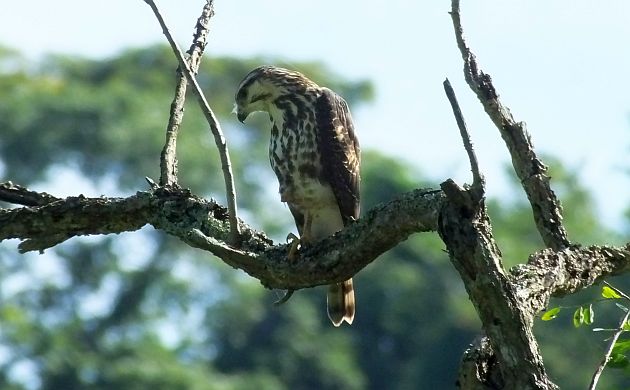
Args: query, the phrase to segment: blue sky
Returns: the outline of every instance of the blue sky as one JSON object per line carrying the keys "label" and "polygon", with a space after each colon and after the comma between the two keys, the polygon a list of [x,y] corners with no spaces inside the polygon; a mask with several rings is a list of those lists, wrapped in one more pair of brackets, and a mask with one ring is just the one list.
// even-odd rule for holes
{"label": "blue sky", "polygon": [[[375,82],[377,97],[374,103],[353,111],[363,148],[377,148],[413,163],[437,183],[450,176],[459,182],[470,181],[468,165],[448,102],[442,90],[442,81],[448,76],[456,91],[475,144],[490,195],[506,195],[506,181],[502,165],[510,159],[499,135],[462,79],[462,61],[456,48],[449,13],[450,1],[391,0],[386,2],[347,1],[245,0],[239,1],[215,0],[216,15],[212,22],[210,45],[206,54],[246,56],[272,54],[290,60],[321,60],[347,78],[369,78]],[[462,15],[465,34],[483,69],[491,75],[504,103],[510,107],[516,119],[526,121],[538,152],[553,154],[570,167],[579,169],[581,179],[593,189],[607,226],[620,226],[622,210],[630,204],[630,179],[622,170],[630,168],[630,52],[628,48],[630,4],[627,0],[596,2],[589,0],[519,1],[481,0],[462,0]],[[142,0],[61,0],[11,3],[0,15],[0,43],[18,49],[33,59],[49,51],[99,57],[115,54],[124,48],[166,41],[149,8]],[[160,0],[159,5],[181,46],[187,47],[204,0]],[[232,102],[209,102],[213,105],[232,105]]]}

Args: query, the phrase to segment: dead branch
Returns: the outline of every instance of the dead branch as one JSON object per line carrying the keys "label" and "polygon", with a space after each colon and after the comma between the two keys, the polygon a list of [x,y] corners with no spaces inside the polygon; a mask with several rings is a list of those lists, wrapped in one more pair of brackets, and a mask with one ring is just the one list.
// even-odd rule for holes
{"label": "dead branch", "polygon": [[[195,247],[210,251],[229,265],[243,270],[269,288],[286,289],[300,289],[347,279],[383,253],[417,232],[437,231],[438,216],[446,196],[440,191],[418,189],[402,194],[390,202],[377,205],[358,220],[340,232],[314,245],[301,249],[299,258],[288,262],[286,245],[276,245],[262,232],[256,231],[240,220],[242,239],[239,246],[228,245],[229,229],[227,209],[213,200],[206,200],[196,196],[186,189],[158,188],[154,191],[140,192],[126,198],[91,198],[80,196],[61,199],[48,195],[57,200],[35,207],[25,207],[10,209],[0,209],[0,240],[13,239],[23,240],[17,248],[21,251],[42,251],[73,237],[84,235],[111,234],[137,230],[148,224]],[[625,247],[617,248],[608,246],[572,247],[559,251],[547,249],[530,256],[528,264],[515,267],[510,271],[509,277],[525,301],[540,302],[532,305],[531,313],[537,313],[545,307],[551,295],[558,296],[569,294],[589,286],[608,276],[626,272],[630,261],[630,243]],[[6,194],[0,190],[0,200],[10,202],[16,193]],[[35,193],[23,187],[15,186],[20,193]],[[0,183],[0,189],[6,187],[8,183]],[[50,244],[55,238],[61,241]]]}
{"label": "dead branch", "polygon": [[486,112],[498,129],[511,155],[513,167],[531,204],[535,222],[538,230],[546,246],[558,250],[570,245],[568,237],[562,222],[562,211],[560,203],[549,184],[549,178],[546,174],[547,168],[543,162],[538,158],[535,152],[524,122],[516,122],[507,107],[502,104],[490,76],[482,71],[477,65],[476,58],[467,45],[464,39],[459,10],[459,0],[452,0],[452,6],[451,15],[458,47],[464,61],[464,74],[467,82],[482,104]]}
{"label": "dead branch", "polygon": [[[178,79],[175,91],[175,95],[170,108],[169,120],[166,132],[166,139],[164,147],[161,153],[160,164],[160,186],[164,186],[169,185],[173,186],[178,185],[176,145],[178,131],[183,119],[184,113],[184,108],[187,86],[187,78],[178,65],[177,71]],[[201,16],[197,19],[196,29],[191,46],[187,52],[188,56],[187,63],[193,73],[196,75],[198,71],[203,53],[207,43],[209,22],[214,13],[212,1],[208,1],[204,6]]]}
{"label": "dead branch", "polygon": [[[0,241],[13,238],[23,240],[18,248],[21,252],[42,251],[75,236],[118,233],[137,230],[147,224],[178,238],[189,245],[209,251],[231,266],[243,270],[260,281],[265,287],[281,289],[298,289],[337,282],[348,279],[380,255],[416,232],[435,230],[443,193],[433,190],[415,190],[402,195],[386,204],[381,204],[368,211],[365,216],[342,231],[314,245],[301,249],[299,258],[291,261],[287,260],[287,245],[274,245],[263,232],[257,232],[241,221],[241,241],[238,247],[229,245],[229,224],[226,209],[212,200],[208,201],[193,195],[186,189],[162,187],[154,191],[137,193],[127,198],[89,198],[81,196],[63,199],[38,207],[25,207],[13,209],[0,209]],[[6,200],[0,191],[0,200]]]}
{"label": "dead branch", "polygon": [[447,77],[443,83],[444,89],[453,111],[460,133],[464,146],[468,156],[473,178],[473,186],[483,190],[484,184],[484,179],[479,170],[478,161],[474,151],[471,139],[460,107],[453,89]]}
{"label": "dead branch", "polygon": [[9,181],[9,182],[0,183],[0,199],[13,204],[18,204],[26,206],[41,206],[60,199],[44,192],[38,193],[40,192],[30,191],[24,187],[16,185]]}
{"label": "dead branch", "polygon": [[450,180],[442,183],[442,188],[446,195],[446,200],[440,214],[438,232],[446,245],[452,262],[460,274],[471,300],[482,322],[484,330],[495,352],[501,379],[505,384],[505,388],[516,389],[555,389],[556,387],[547,376],[536,340],[532,331],[533,319],[520,309],[520,300],[513,285],[504,271],[501,259],[501,254],[494,240],[490,223],[483,200],[483,192],[462,189]]}
{"label": "dead branch", "polygon": [[152,9],[167,39],[179,62],[180,67],[186,76],[189,82],[192,86],[199,104],[212,132],[221,160],[225,183],[230,225],[230,235],[229,242],[236,243],[239,238],[239,227],[237,215],[237,211],[235,187],[227,143],[222,131],[220,124],[208,103],[198,83],[194,74],[188,65],[180,48],[173,38],[157,6],[153,0],[144,0]]}

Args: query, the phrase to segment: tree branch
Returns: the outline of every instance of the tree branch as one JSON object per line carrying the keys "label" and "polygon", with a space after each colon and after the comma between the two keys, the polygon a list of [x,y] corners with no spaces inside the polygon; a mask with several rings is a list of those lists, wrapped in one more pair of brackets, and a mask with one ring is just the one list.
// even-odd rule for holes
{"label": "tree branch", "polygon": [[517,295],[521,297],[521,306],[529,315],[533,316],[546,309],[552,296],[561,297],[575,293],[601,281],[606,277],[613,276],[630,271],[630,242],[623,247],[593,246],[585,247],[573,246],[557,251],[546,249],[530,256],[528,263],[515,266],[510,271],[511,279],[517,291]]}
{"label": "tree branch", "polygon": [[496,355],[487,337],[478,337],[464,352],[460,366],[457,383],[458,389],[473,390],[489,390],[506,389],[505,383],[499,369]]}
{"label": "tree branch", "polygon": [[590,384],[587,390],[595,390],[600,377],[605,367],[609,361],[611,357],[614,347],[620,335],[625,331],[624,326],[627,322],[630,317],[630,311],[627,311],[625,315],[619,323],[618,329],[613,335],[609,343],[608,347],[604,356],[600,364],[597,368],[593,376]]}
{"label": "tree branch", "polygon": [[[163,149],[161,153],[160,164],[160,186],[173,185],[177,185],[178,181],[177,174],[177,167],[176,144],[178,131],[183,119],[184,113],[184,107],[187,85],[187,79],[180,66],[177,69],[178,80],[175,91],[175,95],[170,108],[170,113],[166,133],[166,141]],[[203,52],[207,43],[209,22],[214,13],[212,1],[208,1],[204,6],[201,16],[197,19],[196,29],[191,46],[187,52],[188,56],[187,63],[193,73],[197,74],[200,65]]]}
{"label": "tree branch", "polygon": [[[376,206],[362,218],[337,234],[302,250],[298,259],[289,262],[286,245],[275,246],[265,235],[242,224],[242,244],[238,249],[225,243],[229,235],[226,209],[214,202],[199,198],[182,189],[160,188],[152,192],[140,192],[128,198],[88,198],[81,196],[62,199],[37,207],[0,210],[0,240],[18,238],[23,240],[19,250],[42,250],[77,235],[117,233],[136,230],[148,223],[192,246],[211,251],[231,266],[245,271],[269,288],[298,289],[344,280],[356,273],[383,253],[415,232],[430,231],[437,229],[439,210],[445,210],[440,218],[440,232],[462,277],[492,340],[498,337],[504,356],[496,361],[489,343],[484,353],[473,348],[465,354],[460,383],[464,388],[486,388],[469,386],[470,381],[487,383],[513,383],[509,376],[497,374],[505,359],[512,363],[507,370],[513,375],[526,375],[521,357],[531,355],[530,344],[518,339],[522,330],[531,337],[531,320],[547,303],[550,295],[560,296],[580,290],[608,276],[627,271],[630,263],[630,243],[621,248],[595,246],[586,248],[572,247],[559,251],[548,249],[532,255],[528,264],[513,268],[508,275],[503,274],[498,252],[492,240],[488,221],[470,208],[468,193],[453,184],[444,183],[445,193],[437,191],[413,190],[388,203]],[[545,376],[533,376],[535,385],[544,384]],[[0,191],[0,200],[10,201],[14,194],[7,195]],[[552,384],[538,387],[527,384],[524,388],[553,388]],[[540,371],[543,363],[539,362],[532,367]],[[15,185],[26,193],[38,194]],[[486,356],[484,362],[472,358]],[[451,218],[453,212],[459,213],[455,219]],[[8,187],[7,183],[1,183],[0,188]]]}
{"label": "tree branch", "polygon": [[[347,279],[383,253],[417,232],[436,231],[439,211],[444,205],[445,194],[440,191],[419,189],[408,192],[387,203],[375,206],[360,219],[338,233],[314,245],[301,249],[299,259],[287,261],[287,245],[275,245],[264,233],[256,231],[241,221],[242,241],[238,247],[228,245],[229,225],[226,209],[212,200],[208,201],[191,194],[188,189],[161,188],[148,192],[139,192],[127,198],[89,198],[80,196],[61,199],[7,183],[0,183],[0,201],[10,202],[27,194],[34,198],[49,198],[55,200],[41,206],[10,209],[0,209],[0,241],[15,238],[22,240],[19,251],[42,251],[75,236],[118,233],[137,230],[147,224],[178,238],[192,246],[210,251],[232,266],[243,270],[259,280],[268,288],[299,289]],[[558,252],[548,249],[532,255],[528,264],[514,267],[509,276],[523,300],[531,302],[529,312],[535,314],[544,309],[550,296],[560,296],[576,292],[606,277],[628,271],[630,260],[630,243],[625,247],[592,246],[587,248],[571,247]],[[21,189],[17,193],[1,191],[10,186]]]}
{"label": "tree branch", "polygon": [[16,185],[9,181],[9,182],[0,183],[0,199],[9,203],[27,206],[41,206],[58,200],[60,199],[44,192],[40,193],[38,192],[30,191],[24,187]]}
{"label": "tree branch", "polygon": [[[505,388],[514,389],[555,389],[556,387],[547,376],[533,331],[533,317],[521,309],[521,304],[517,291],[504,271],[499,250],[492,235],[491,225],[485,209],[482,193],[478,191],[464,190],[457,186],[451,179],[441,184],[446,197],[439,219],[438,232],[446,245],[452,262],[460,274],[472,302],[482,322],[484,330],[496,355],[501,381],[505,383]],[[496,376],[496,371],[490,374]],[[460,381],[466,380],[460,376]]]}
{"label": "tree branch", "polygon": [[[626,248],[579,247],[571,246],[562,222],[561,206],[550,186],[547,168],[534,152],[532,142],[523,122],[516,122],[507,107],[503,106],[489,76],[479,69],[474,55],[466,44],[460,19],[458,0],[452,0],[451,15],[458,47],[463,58],[465,79],[498,129],[510,153],[514,169],[531,204],[536,226],[548,250],[531,256],[528,264],[513,268],[509,274],[504,273],[500,254],[492,236],[482,197],[470,191],[463,191],[450,181],[441,184],[447,198],[440,217],[439,232],[447,246],[452,261],[460,273],[470,297],[478,312],[488,339],[483,339],[466,353],[460,372],[460,384],[465,388],[483,389],[495,388],[552,389],[557,388],[547,376],[537,344],[532,332],[534,316],[546,307],[552,294],[558,296],[579,290],[610,274],[627,270],[630,254]],[[466,149],[470,153],[462,118],[458,121]],[[453,105],[454,114],[458,117],[458,109]],[[475,161],[471,159],[473,174]]]}
{"label": "tree branch", "polygon": [[464,61],[464,73],[467,83],[483,105],[484,109],[498,129],[511,155],[513,167],[532,206],[534,219],[538,230],[546,246],[558,250],[570,245],[569,239],[562,223],[562,211],[560,203],[549,184],[549,178],[546,174],[547,168],[534,151],[530,136],[524,122],[516,122],[508,108],[501,103],[490,76],[479,69],[474,55],[466,44],[460,19],[459,6],[459,0],[452,0],[452,6],[451,15],[458,47]]}
{"label": "tree branch", "polygon": [[229,242],[236,243],[239,238],[239,225],[237,215],[237,211],[235,187],[229,154],[228,147],[219,122],[209,105],[193,73],[189,67],[178,45],[174,40],[157,6],[153,0],[144,0],[152,9],[167,39],[179,62],[180,67],[186,76],[193,88],[197,97],[198,102],[210,127],[220,156],[226,189],[226,195],[228,207],[230,226],[230,235]]}
{"label": "tree branch", "polygon": [[0,241],[12,238],[24,240],[18,247],[21,252],[37,250],[42,251],[74,236],[117,233],[136,230],[147,224],[176,237],[192,246],[212,252],[230,266],[243,270],[260,281],[267,288],[297,289],[346,280],[379,256],[416,232],[435,231],[437,223],[437,214],[444,196],[439,190],[415,190],[402,195],[386,204],[381,204],[368,211],[365,216],[340,232],[316,244],[301,249],[298,258],[291,261],[287,259],[287,245],[275,245],[263,232],[257,232],[241,221],[241,241],[238,247],[227,244],[229,237],[229,225],[226,209],[215,202],[198,198],[185,189],[162,187],[150,192],[139,192],[127,198],[103,198],[70,197],[40,207],[0,210]]}
{"label": "tree branch", "polygon": [[479,170],[478,161],[474,151],[470,136],[462,113],[454,91],[447,77],[443,83],[444,90],[451,105],[460,133],[464,146],[468,156],[473,178],[473,186],[478,188],[482,191],[485,184],[485,180]]}

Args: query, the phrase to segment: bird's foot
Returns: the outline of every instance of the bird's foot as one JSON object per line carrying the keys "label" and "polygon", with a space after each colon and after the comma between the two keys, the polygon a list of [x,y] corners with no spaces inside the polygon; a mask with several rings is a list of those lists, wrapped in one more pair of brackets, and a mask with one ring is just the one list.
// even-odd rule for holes
{"label": "bird's foot", "polygon": [[291,261],[295,260],[297,256],[298,248],[300,244],[300,238],[295,235],[296,234],[290,233],[289,232],[286,239],[287,243],[289,246],[288,259]]}
{"label": "bird's foot", "polygon": [[282,298],[274,302],[274,305],[277,306],[281,305],[287,302],[291,297],[295,291],[296,290],[290,289],[289,289]]}

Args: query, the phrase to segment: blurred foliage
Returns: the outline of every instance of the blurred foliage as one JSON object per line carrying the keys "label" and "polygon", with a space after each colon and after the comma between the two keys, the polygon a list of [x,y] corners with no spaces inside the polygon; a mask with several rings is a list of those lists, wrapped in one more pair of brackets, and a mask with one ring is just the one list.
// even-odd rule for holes
{"label": "blurred foliage", "polygon": [[[454,388],[460,355],[479,331],[479,323],[461,283],[435,234],[417,234],[381,256],[356,276],[358,314],[352,327],[332,328],[325,314],[325,288],[300,291],[281,308],[271,305],[281,293],[264,290],[257,281],[203,253],[149,228],[134,233],[70,240],[41,256],[17,254],[14,243],[0,244],[0,388],[7,389],[373,389]],[[2,179],[43,189],[59,181],[59,171],[71,170],[86,178],[89,186],[68,182],[63,187],[71,193],[96,190],[106,181],[121,194],[148,189],[143,176],[158,177],[159,158],[175,81],[176,62],[166,46],[130,50],[103,61],[55,55],[33,64],[12,49],[0,48],[0,171]],[[278,201],[276,180],[267,164],[268,120],[261,115],[242,126],[230,117],[234,90],[243,76],[257,65],[272,63],[298,69],[347,98],[352,108],[368,102],[375,94],[368,80],[349,81],[335,75],[321,63],[285,64],[276,58],[212,58],[202,63],[199,80],[224,127],[232,155],[242,216],[279,239],[294,229],[288,210]],[[599,335],[572,330],[571,319],[563,322],[561,313],[555,321],[536,324],[547,364],[555,380],[565,388],[583,388],[601,356],[604,345]],[[223,181],[212,138],[193,98],[189,100],[178,144],[180,183],[200,194],[222,198]],[[436,185],[425,181],[423,172],[398,159],[367,149],[363,154],[363,211],[413,188]],[[617,237],[599,224],[589,193],[572,172],[551,159],[553,183],[563,201],[568,229],[574,240],[585,242],[606,242]],[[529,254],[541,248],[526,201],[489,200],[488,204],[499,244],[509,265],[524,262]],[[581,305],[595,297],[589,291],[566,300]],[[623,377],[606,372],[603,379],[611,386],[622,383]]]}

